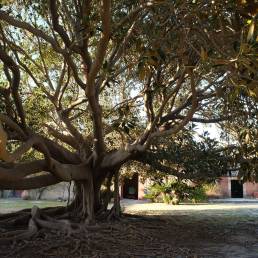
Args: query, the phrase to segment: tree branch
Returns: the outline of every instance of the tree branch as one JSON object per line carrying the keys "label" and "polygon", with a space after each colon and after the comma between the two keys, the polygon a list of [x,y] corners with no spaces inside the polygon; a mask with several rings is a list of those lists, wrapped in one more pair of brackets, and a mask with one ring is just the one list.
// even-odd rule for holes
{"label": "tree branch", "polygon": [[173,96],[175,93],[176,95],[181,86],[185,78],[186,71],[184,70],[180,76],[174,76],[177,77],[173,80],[172,84],[177,79],[178,80],[176,85],[175,87],[170,94],[168,94],[162,103],[154,119],[151,123],[149,123],[143,134],[137,141],[138,142],[141,144],[143,144],[147,141],[149,141],[148,138],[149,137],[151,136],[153,131],[157,125],[157,124],[161,117],[164,109],[166,106],[168,102]]}
{"label": "tree branch", "polygon": [[184,119],[176,126],[170,129],[166,130],[166,129],[164,130],[162,126],[161,128],[160,126],[159,131],[155,132],[150,135],[149,139],[151,139],[158,136],[163,136],[168,135],[175,134],[184,128],[184,127],[192,118],[198,106],[198,102],[197,95],[196,86],[194,80],[193,68],[188,68],[188,73],[190,77],[190,82],[192,94],[192,104],[191,108],[188,112]]}
{"label": "tree branch", "polygon": [[17,110],[17,112],[21,120],[22,125],[25,129],[26,125],[25,118],[25,114],[23,109],[22,102],[20,98],[18,90],[19,90],[20,80],[20,72],[19,68],[16,64],[11,57],[8,56],[4,50],[0,46],[0,58],[5,65],[11,70],[13,74],[11,86],[11,89],[13,97]]}
{"label": "tree branch", "polygon": [[[228,121],[228,120],[233,118],[233,116],[221,116],[223,117],[211,118],[206,119],[204,118],[192,117],[190,120],[190,121],[200,123],[218,123],[224,121]],[[185,119],[186,116],[180,115],[174,115],[172,119],[172,116],[170,120],[179,119]]]}
{"label": "tree branch", "polygon": [[53,29],[59,34],[63,41],[66,47],[69,48],[71,46],[71,42],[67,34],[63,28],[59,23],[59,17],[56,3],[57,4],[56,0],[49,0],[49,6],[52,19],[52,21]]}
{"label": "tree branch", "polygon": [[72,152],[68,150],[56,143],[51,140],[45,137],[37,135],[39,136],[47,147],[50,153],[51,157],[60,162],[64,163],[79,164],[81,161],[79,157],[76,153],[72,153]]}
{"label": "tree branch", "polygon": [[95,143],[95,147],[97,155],[101,155],[104,151],[103,128],[102,127],[102,114],[98,99],[98,93],[96,93],[95,80],[96,76],[100,69],[103,63],[106,53],[110,37],[111,29],[110,21],[111,13],[111,0],[103,0],[103,8],[101,16],[103,29],[103,35],[99,42],[96,53],[96,57],[94,63],[93,63],[87,79],[87,85],[86,92],[89,102],[93,123],[94,135]]}
{"label": "tree branch", "polygon": [[63,164],[58,162],[54,160],[52,160],[52,168],[51,173],[52,173],[59,179],[66,182],[70,182],[73,180],[88,180],[92,174],[92,170],[90,168],[87,164],[81,164],[77,165],[71,164]]}
{"label": "tree branch", "polygon": [[19,125],[16,123],[8,116],[0,113],[0,120],[1,122],[6,124],[9,127],[15,131],[20,135],[22,139],[25,139],[27,136],[26,135]]}
{"label": "tree branch", "polygon": [[46,124],[45,125],[47,128],[49,133],[57,139],[60,140],[65,143],[69,145],[75,149],[79,148],[78,147],[78,144],[71,135],[66,135],[61,133],[57,130]]}
{"label": "tree branch", "polygon": [[[17,181],[29,175],[31,175],[42,171],[47,170],[47,163],[43,160],[38,160],[36,161],[28,162],[16,164],[1,164],[0,162],[0,182],[4,181],[13,182]],[[6,167],[1,167],[4,166]]]}
{"label": "tree branch", "polygon": [[30,32],[34,35],[44,39],[44,40],[52,45],[53,49],[59,53],[64,54],[65,50],[64,50],[61,48],[59,46],[55,40],[55,39],[49,36],[43,32],[43,31],[32,26],[28,23],[26,22],[20,21],[13,17],[9,15],[5,12],[1,10],[0,11],[0,20],[2,20],[6,22],[15,27],[17,27],[26,30]]}
{"label": "tree branch", "polygon": [[80,87],[84,89],[85,85],[78,75],[78,71],[77,67],[73,61],[71,57],[71,54],[66,51],[67,50],[61,48],[58,44],[55,38],[51,37],[45,33],[43,31],[32,26],[28,23],[23,21],[19,21],[19,20],[9,15],[5,12],[1,10],[0,11],[0,20],[2,20],[15,27],[17,27],[26,30],[30,32],[34,35],[43,39],[47,42],[50,43],[53,48],[57,53],[62,54],[65,59],[67,63],[70,67],[73,73],[74,78]]}
{"label": "tree branch", "polygon": [[60,182],[62,182],[54,176],[50,174],[44,174],[46,175],[42,175],[26,178],[24,178],[17,181],[0,181],[0,189],[5,190],[28,190],[40,188],[56,184]]}

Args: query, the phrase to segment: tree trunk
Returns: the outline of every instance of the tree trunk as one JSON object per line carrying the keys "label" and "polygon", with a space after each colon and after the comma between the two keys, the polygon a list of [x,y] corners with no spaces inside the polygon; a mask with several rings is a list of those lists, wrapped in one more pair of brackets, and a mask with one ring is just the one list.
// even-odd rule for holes
{"label": "tree trunk", "polygon": [[115,173],[114,178],[114,213],[115,217],[120,217],[121,213],[120,201],[119,186],[119,171],[118,169]]}
{"label": "tree trunk", "polygon": [[82,181],[76,181],[75,184],[75,193],[74,199],[70,205],[69,205],[68,209],[71,214],[72,217],[76,217],[81,220],[85,220],[86,224],[94,223],[95,218],[94,213],[94,188],[93,181],[91,180],[86,180]]}
{"label": "tree trunk", "polygon": [[[120,207],[119,186],[119,169],[112,168],[104,171],[96,171],[98,170],[87,171],[87,177],[84,179],[74,180],[74,197],[71,203],[66,207],[51,208],[39,210],[38,211],[39,216],[35,220],[39,228],[43,228],[66,231],[70,234],[72,231],[80,228],[83,221],[86,225],[95,223],[95,220],[110,220],[119,218],[121,213]],[[0,218],[0,223],[8,227],[17,225],[17,220],[20,225],[28,225],[31,216],[29,210],[24,210],[16,214],[5,217]],[[112,183],[112,179],[114,179],[114,204],[111,210],[108,210],[108,205],[112,197],[112,194],[110,188]],[[76,171],[77,167],[73,166],[67,171],[72,174]],[[106,186],[106,195],[101,194],[102,186]]]}
{"label": "tree trunk", "polygon": [[93,180],[91,179],[86,181],[85,180],[82,184],[83,194],[83,213],[88,216],[86,218],[86,223],[89,224],[95,223],[94,222],[95,218],[94,213],[94,191]]}
{"label": "tree trunk", "polygon": [[[120,212],[119,199],[119,187],[118,176],[119,170],[112,170],[108,170],[105,172],[97,173],[99,172],[93,170],[92,175],[99,175],[94,178],[90,177],[86,180],[75,181],[75,189],[74,198],[68,209],[72,217],[76,217],[80,220],[85,220],[86,224],[94,223],[95,219],[103,219],[108,217],[109,213],[108,209],[108,205],[112,197],[111,191],[110,189],[112,181],[114,175],[115,193],[114,199],[115,201],[114,206],[111,212],[119,216]],[[101,189],[103,185],[105,189]]]}

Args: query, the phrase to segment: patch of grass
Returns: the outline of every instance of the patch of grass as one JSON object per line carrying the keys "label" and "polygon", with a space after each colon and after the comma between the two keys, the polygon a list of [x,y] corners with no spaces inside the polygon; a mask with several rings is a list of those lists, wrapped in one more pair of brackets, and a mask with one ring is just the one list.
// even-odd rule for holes
{"label": "patch of grass", "polygon": [[35,205],[39,207],[40,208],[50,207],[61,206],[65,206],[66,204],[66,202],[53,201],[41,200],[40,201],[32,200],[13,199],[0,199],[0,213],[6,213],[20,210],[24,209],[31,208]]}

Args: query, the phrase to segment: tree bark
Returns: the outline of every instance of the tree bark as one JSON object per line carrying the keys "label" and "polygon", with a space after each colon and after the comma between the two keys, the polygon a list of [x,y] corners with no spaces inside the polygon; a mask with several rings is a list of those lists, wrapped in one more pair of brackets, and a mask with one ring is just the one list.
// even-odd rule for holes
{"label": "tree bark", "polygon": [[116,218],[120,217],[121,213],[120,201],[119,184],[119,170],[117,170],[114,175],[114,214]]}

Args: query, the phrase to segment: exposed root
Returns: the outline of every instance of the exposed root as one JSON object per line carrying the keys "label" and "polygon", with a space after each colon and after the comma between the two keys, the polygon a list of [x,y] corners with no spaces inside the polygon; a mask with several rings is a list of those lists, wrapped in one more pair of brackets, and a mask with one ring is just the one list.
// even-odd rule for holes
{"label": "exposed root", "polygon": [[115,205],[114,203],[114,205],[109,212],[108,217],[107,215],[107,220],[110,221],[120,220],[121,216],[121,210],[120,205]]}
{"label": "exposed root", "polygon": [[[36,205],[30,210],[24,210],[20,212],[14,212],[16,213],[2,215],[0,218],[0,233],[2,232],[0,240],[0,244],[7,244],[11,242],[30,240],[39,233],[43,230],[57,231],[68,236],[74,235],[86,230],[87,231],[90,227],[96,224],[95,220],[92,215],[91,209],[86,215],[84,209],[80,209],[84,206],[72,207],[77,209],[72,210],[70,207],[65,207],[47,208],[40,210]],[[111,221],[118,220],[121,214],[120,209],[119,202],[116,202],[113,207],[110,211],[107,210],[101,214],[102,216],[102,220]],[[73,215],[77,213],[77,217],[75,219]]]}
{"label": "exposed root", "polygon": [[[10,219],[8,227],[5,224],[5,229],[12,228],[16,227],[18,220],[23,222],[29,217],[28,227],[26,230],[22,229],[11,231],[6,232],[1,235],[0,242],[1,244],[5,244],[19,240],[23,240],[30,239],[38,233],[39,229],[46,228],[44,229],[55,230],[60,231],[69,235],[70,235],[81,230],[81,228],[78,224],[72,223],[67,220],[60,220],[54,219],[48,216],[49,212],[50,211],[50,214],[53,214],[53,210],[46,210],[45,209],[45,213],[40,210],[37,206],[33,206],[31,210],[31,214],[23,214],[15,213],[19,217],[15,218],[12,213],[11,218],[5,217],[5,223]],[[55,215],[58,210],[54,210]]]}
{"label": "exposed root", "polygon": [[16,215],[16,217],[12,216],[9,218],[4,219],[0,221],[0,226],[6,228],[6,229],[8,228],[19,227],[27,225],[30,219],[31,215],[30,213],[24,213],[26,212]]}
{"label": "exposed root", "polygon": [[[122,218],[119,222],[110,222],[98,223],[94,225],[77,224],[74,232],[73,223],[68,223],[65,227],[66,221],[59,222],[64,230],[60,230],[59,226],[53,226],[54,221],[47,221],[42,213],[39,218],[37,215],[37,226],[41,229],[36,236],[31,238],[30,241],[22,241],[12,246],[14,251],[4,252],[4,248],[0,248],[0,256],[4,258],[7,254],[10,257],[35,257],[42,258],[47,256],[56,258],[63,257],[129,257],[175,257],[183,252],[180,249],[179,253],[170,243],[170,239],[166,242],[157,238],[156,232],[164,232],[167,228],[167,224],[157,219],[156,224],[150,226],[149,221],[142,220],[140,217],[135,219],[129,218]],[[72,234],[67,234],[66,228],[72,228]]]}
{"label": "exposed root", "polygon": [[68,235],[69,236],[80,231],[81,229],[80,225],[79,224],[71,223],[70,221],[66,220],[52,220],[54,219],[48,220],[40,219],[36,219],[36,222],[39,227],[42,228],[59,231]]}
{"label": "exposed root", "polygon": [[[3,228],[7,229],[11,229],[15,227],[23,228],[27,227],[28,224],[31,217],[31,209],[25,209],[20,211],[6,214],[0,214],[0,227]],[[58,218],[60,216],[64,215],[67,209],[67,207],[50,207],[46,208],[43,208],[42,211],[45,214],[49,216]]]}
{"label": "exposed root", "polygon": [[28,229],[26,230],[18,230],[9,232],[2,235],[2,238],[0,238],[0,243],[3,244],[4,244],[19,240],[29,239],[35,235],[38,231],[38,227],[36,223],[36,219],[40,216],[38,208],[35,205],[31,210],[31,217],[28,224]]}
{"label": "exposed root", "polygon": [[31,211],[31,209],[24,209],[22,210],[10,213],[4,214],[0,214],[0,221],[3,220],[12,218],[17,216],[18,215],[28,213],[32,212]]}

